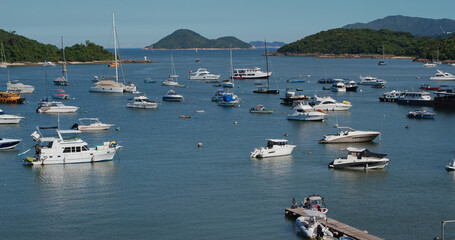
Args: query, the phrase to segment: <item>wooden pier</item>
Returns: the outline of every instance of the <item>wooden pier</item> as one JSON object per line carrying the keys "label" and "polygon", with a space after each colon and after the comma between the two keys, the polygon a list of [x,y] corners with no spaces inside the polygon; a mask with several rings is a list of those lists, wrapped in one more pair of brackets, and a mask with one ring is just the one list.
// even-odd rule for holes
{"label": "wooden pier", "polygon": [[[365,231],[360,230],[346,224],[340,222],[331,218],[327,217],[326,220],[319,220],[318,222],[329,228],[332,233],[338,233],[338,235],[345,235],[352,238],[359,240],[383,240],[383,239],[372,235]],[[286,216],[293,218],[296,218],[302,216],[309,216],[303,211],[306,209],[298,207],[300,208],[286,208],[285,211]]]}

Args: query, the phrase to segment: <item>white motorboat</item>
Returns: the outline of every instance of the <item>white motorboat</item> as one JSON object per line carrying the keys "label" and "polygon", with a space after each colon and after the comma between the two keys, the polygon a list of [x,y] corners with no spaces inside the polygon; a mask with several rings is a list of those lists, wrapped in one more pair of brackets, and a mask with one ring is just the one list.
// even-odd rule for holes
{"label": "white motorboat", "polygon": [[328,96],[326,97],[319,97],[315,95],[315,101],[316,103],[313,108],[316,110],[333,111],[345,111],[352,107],[352,106],[349,101],[344,101],[341,103],[338,102],[332,98]]}
{"label": "white motorboat", "polygon": [[60,99],[62,100],[69,99],[69,94],[66,94],[64,90],[60,89],[59,89],[51,96],[55,99]]}
{"label": "white motorboat", "polygon": [[291,114],[287,116],[289,120],[312,121],[322,121],[326,115],[324,111],[322,110],[316,110],[312,107],[309,105],[307,101],[297,101],[293,103],[295,104],[292,109],[295,111]]}
{"label": "white motorboat", "polygon": [[78,119],[79,123],[75,123],[71,128],[72,129],[74,129],[82,131],[96,131],[107,130],[112,126],[114,126],[114,124],[108,124],[100,122],[98,118],[80,118]]}
{"label": "white motorboat", "polygon": [[282,139],[267,139],[267,147],[259,147],[254,149],[250,156],[252,158],[261,158],[274,157],[290,155],[295,147],[297,146],[295,145],[290,145],[288,144],[288,140]]}
{"label": "white motorboat", "polygon": [[200,68],[195,72],[191,73],[192,75],[188,78],[191,80],[218,80],[220,76],[221,75],[212,74],[205,68]]}
{"label": "white motorboat", "polygon": [[429,78],[429,80],[434,81],[453,81],[455,80],[455,76],[453,74],[446,72],[442,72],[441,70],[437,69],[437,71],[436,75]]}
{"label": "white motorboat", "polygon": [[390,160],[391,159],[385,158],[386,154],[373,153],[364,148],[356,148],[350,147],[346,149],[348,152],[348,156],[345,158],[340,158],[336,159],[329,164],[330,168],[356,169],[366,170],[367,169],[381,169],[387,166]]}
{"label": "white motorboat", "polygon": [[79,108],[80,107],[74,106],[69,106],[65,105],[61,102],[52,101],[50,102],[43,102],[39,103],[39,106],[37,110],[35,110],[39,113],[72,113],[76,112]]}
{"label": "white motorboat", "polygon": [[378,99],[382,102],[396,102],[405,95],[403,91],[393,90],[392,91],[383,93],[383,95]]}
{"label": "white motorboat", "polygon": [[255,68],[251,68],[235,69],[234,68],[233,73],[231,77],[233,79],[264,79],[269,77],[272,73],[273,72],[265,72],[261,71],[261,68],[257,67],[253,67]]}
{"label": "white motorboat", "polygon": [[35,89],[34,86],[30,85],[28,85],[18,82],[18,80],[14,80],[12,84],[9,80],[7,83],[7,91],[10,92],[17,92],[23,94],[29,94],[33,93]]}
{"label": "white motorboat", "polygon": [[124,87],[124,92],[129,93],[136,93],[137,91],[137,86],[132,82],[128,82]]}
{"label": "white motorboat", "polygon": [[13,148],[19,144],[22,140],[20,139],[12,139],[0,138],[0,150],[12,149]]}
{"label": "white motorboat", "polygon": [[224,81],[223,81],[221,85],[222,85],[223,88],[234,88],[235,84],[232,82],[228,80]]}
{"label": "white motorboat", "polygon": [[146,96],[137,96],[130,100],[133,102],[127,103],[126,107],[131,108],[152,109],[156,109],[158,105],[158,103],[154,101],[149,100]]}
{"label": "white motorboat", "polygon": [[379,79],[377,77],[369,76],[360,76],[361,81],[358,82],[359,85],[372,85],[378,81]]}
{"label": "white motorboat", "polygon": [[450,161],[446,167],[446,170],[451,171],[455,171],[455,159],[451,160],[453,161]]}
{"label": "white motorboat", "polygon": [[240,105],[240,100],[237,95],[236,95],[232,93],[224,93],[220,100],[219,99],[218,104],[219,106],[228,107],[239,107]]}
{"label": "white motorboat", "polygon": [[422,91],[420,92],[405,92],[402,97],[400,97],[397,101],[398,104],[410,105],[429,106],[433,106],[435,100],[431,97],[429,92],[426,92]]}
{"label": "white motorboat", "polygon": [[437,65],[437,64],[433,62],[429,62],[424,64],[423,63],[423,67],[436,67]]}
{"label": "white motorboat", "polygon": [[109,142],[105,142],[101,145],[97,145],[90,149],[85,141],[81,140],[79,134],[82,132],[78,130],[62,130],[56,129],[57,137],[44,137],[38,128],[38,130],[32,133],[31,135],[38,144],[30,149],[34,148],[35,154],[33,157],[25,157],[24,164],[31,165],[63,164],[82,163],[89,163],[105,161],[111,161],[116,153],[121,147],[113,141]]}
{"label": "white motorboat", "polygon": [[331,88],[331,91],[336,92],[345,92],[347,91],[345,83],[342,81],[338,81],[334,83]]}
{"label": "white motorboat", "polygon": [[318,218],[322,220],[323,221],[325,221],[326,217],[324,213],[316,211],[308,210],[304,210],[304,212],[309,216],[302,216],[297,218],[296,221],[296,225],[300,232],[302,234],[306,237],[311,239],[315,239],[319,236],[323,237],[326,236],[333,237],[333,233],[331,233],[329,229],[322,224],[317,220]]}
{"label": "white motorboat", "polygon": [[323,213],[327,213],[328,211],[328,209],[325,203],[324,198],[320,195],[308,195],[304,200],[303,204],[303,208],[314,211],[322,212]]}
{"label": "white motorboat", "polygon": [[0,108],[0,124],[16,124],[20,122],[20,120],[24,118],[25,117],[15,115],[5,114]]}
{"label": "white motorboat", "polygon": [[169,78],[164,81],[162,83],[163,86],[177,86],[178,84],[179,83],[173,80],[175,79],[171,78]]}
{"label": "white motorboat", "polygon": [[182,95],[178,94],[174,91],[173,90],[169,90],[166,95],[163,96],[162,100],[165,101],[172,101],[176,102],[183,101],[184,99],[184,97]]}
{"label": "white motorboat", "polygon": [[44,61],[43,65],[41,66],[46,67],[54,67],[57,66],[53,63],[49,61]]}
{"label": "white motorboat", "polygon": [[267,108],[263,105],[257,105],[256,107],[252,107],[249,111],[250,113],[254,113],[269,114],[273,113],[275,110],[276,109]]}
{"label": "white motorboat", "polygon": [[355,81],[351,80],[344,86],[346,87],[346,91],[353,91],[353,92],[357,91],[358,87],[358,86]]}
{"label": "white motorboat", "polygon": [[373,141],[377,136],[381,135],[381,133],[376,131],[363,131],[355,130],[349,127],[344,127],[335,125],[336,128],[341,129],[345,129],[347,130],[342,130],[336,134],[328,134],[323,136],[323,137],[324,138],[319,140],[320,143],[349,143],[368,142]]}

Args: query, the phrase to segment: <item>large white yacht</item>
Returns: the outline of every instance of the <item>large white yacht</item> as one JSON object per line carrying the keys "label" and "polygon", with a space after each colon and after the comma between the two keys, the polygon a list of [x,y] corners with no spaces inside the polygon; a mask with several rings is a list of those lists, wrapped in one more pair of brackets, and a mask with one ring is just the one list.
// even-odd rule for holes
{"label": "large white yacht", "polygon": [[355,130],[349,127],[344,127],[336,125],[335,124],[335,128],[341,129],[345,129],[347,130],[342,130],[336,134],[328,134],[323,136],[323,137],[324,138],[319,140],[320,143],[350,143],[365,142],[369,142],[373,140],[382,133],[375,131],[361,131]]}
{"label": "large white yacht", "polygon": [[344,101],[341,103],[338,102],[329,96],[325,97],[319,97],[315,95],[315,101],[316,103],[313,108],[316,110],[333,111],[345,111],[352,107],[352,106],[349,101]]}
{"label": "large white yacht", "polygon": [[42,102],[40,103],[38,108],[36,111],[39,113],[72,113],[76,112],[79,108],[80,107],[74,106],[69,106],[65,105],[61,102],[52,101],[50,102]]}
{"label": "large white yacht", "polygon": [[220,76],[221,75],[212,74],[205,68],[200,68],[195,72],[191,73],[192,75],[188,78],[191,80],[218,80]]}
{"label": "large white yacht", "polygon": [[20,120],[24,118],[25,117],[15,115],[5,114],[0,108],[0,124],[16,124],[20,122]]}
{"label": "large white yacht", "polygon": [[437,69],[437,71],[436,75],[429,78],[429,80],[434,81],[453,81],[455,80],[455,76],[453,74],[446,72],[442,72],[441,70]]}
{"label": "large white yacht", "polygon": [[274,157],[290,155],[295,147],[297,146],[295,145],[290,145],[288,144],[288,140],[282,139],[267,139],[267,146],[266,148],[262,147],[257,148],[252,152],[251,153],[250,157],[253,158],[259,158]]}
{"label": "large white yacht", "polygon": [[34,86],[30,85],[28,85],[18,82],[18,80],[14,80],[15,83],[11,83],[9,80],[7,83],[7,91],[10,92],[17,92],[23,94],[29,94],[33,93],[35,89]]}
{"label": "large white yacht", "polygon": [[358,82],[359,85],[372,85],[378,81],[379,79],[377,77],[369,76],[360,76],[361,81]]}
{"label": "large white yacht", "polygon": [[287,116],[289,120],[311,121],[322,121],[326,115],[323,111],[319,111],[312,108],[314,107],[309,106],[308,102],[306,101],[300,101],[298,102],[294,102],[294,108],[293,106],[294,113],[291,114]]}
{"label": "large white yacht", "polygon": [[347,148],[348,154],[346,158],[340,158],[336,159],[329,164],[330,168],[356,169],[381,169],[388,165],[390,159],[384,157],[388,154],[384,154],[374,153],[369,151],[365,148],[356,148],[350,147]]}
{"label": "large white yacht", "polygon": [[234,79],[264,79],[269,77],[272,73],[273,72],[265,72],[261,71],[261,68],[257,67],[253,67],[255,68],[248,68],[238,69],[234,69],[231,78]]}
{"label": "large white yacht", "polygon": [[31,165],[61,164],[80,163],[84,163],[106,161],[112,160],[115,154],[121,147],[113,141],[109,142],[105,142],[101,145],[97,145],[93,148],[89,148],[87,143],[79,138],[79,134],[82,132],[78,130],[62,130],[56,129],[57,136],[45,137],[41,134],[40,129],[38,129],[30,135],[39,143],[35,148],[35,156],[23,158],[24,164]]}
{"label": "large white yacht", "polygon": [[130,108],[134,108],[151,109],[156,109],[158,105],[158,103],[154,101],[149,100],[146,96],[137,96],[132,99],[132,102],[128,103],[127,103],[126,107]]}

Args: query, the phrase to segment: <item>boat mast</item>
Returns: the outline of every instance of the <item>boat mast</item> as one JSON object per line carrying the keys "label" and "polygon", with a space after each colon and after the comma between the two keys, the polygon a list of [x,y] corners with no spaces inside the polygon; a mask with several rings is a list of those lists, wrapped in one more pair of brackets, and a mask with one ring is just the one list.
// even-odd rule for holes
{"label": "boat mast", "polygon": [[232,57],[232,53],[231,44],[230,45],[230,66],[231,78],[234,83],[233,68]]}
{"label": "boat mast", "polygon": [[114,13],[112,14],[113,18],[113,27],[114,43],[114,48],[115,62],[116,78],[117,83],[118,81],[118,69],[117,52],[116,30],[115,23]]}
{"label": "boat mast", "polygon": [[383,62],[385,63],[384,50],[384,44],[383,47]]}
{"label": "boat mast", "polygon": [[266,63],[266,72],[267,84],[267,88],[269,88],[269,81],[268,66],[268,58],[267,54],[268,55],[267,53],[266,40],[264,42],[265,49]]}
{"label": "boat mast", "polygon": [[66,63],[65,53],[63,43],[63,36],[61,36],[62,51],[63,53],[63,68],[62,72],[63,76],[66,80],[68,80],[67,76]]}

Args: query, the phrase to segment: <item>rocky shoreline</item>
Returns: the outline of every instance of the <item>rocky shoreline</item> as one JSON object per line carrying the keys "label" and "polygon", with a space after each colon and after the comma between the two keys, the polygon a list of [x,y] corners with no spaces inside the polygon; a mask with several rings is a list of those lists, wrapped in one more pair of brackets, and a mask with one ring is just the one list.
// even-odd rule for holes
{"label": "rocky shoreline", "polygon": [[[112,61],[96,61],[82,62],[74,61],[72,62],[68,62],[65,64],[70,65],[81,65],[88,64],[86,65],[97,64],[110,64],[114,62]],[[41,66],[45,63],[43,62],[17,62],[13,63],[4,63],[8,66]],[[146,63],[156,63],[155,61],[149,60],[135,60],[128,59],[124,60],[121,60],[118,62],[127,64]],[[57,65],[61,65],[64,63],[61,61],[57,62],[53,63]]]}

